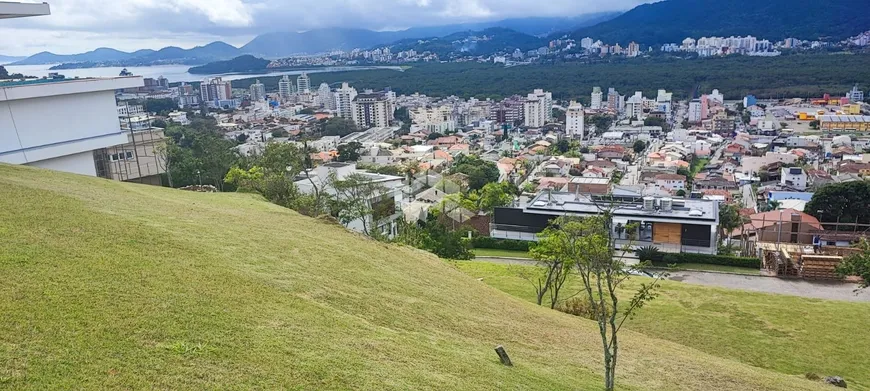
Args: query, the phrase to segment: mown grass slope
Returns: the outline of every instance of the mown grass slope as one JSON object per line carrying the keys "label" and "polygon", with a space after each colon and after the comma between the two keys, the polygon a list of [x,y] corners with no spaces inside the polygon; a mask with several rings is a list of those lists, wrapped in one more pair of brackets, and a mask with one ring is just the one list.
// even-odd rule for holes
{"label": "mown grass slope", "polygon": [[[434,257],[412,249],[378,243],[243,194],[203,194],[117,182],[0,164],[0,380],[3,389],[506,389],[600,389],[599,339],[594,323],[535,306],[491,288]],[[628,332],[624,336],[619,372],[620,390],[802,390],[827,389],[820,384],[716,357],[685,346]],[[500,365],[492,348],[504,343],[516,366],[510,368]]]}
{"label": "mown grass slope", "polygon": [[[703,351],[713,355],[792,375],[815,373],[822,376],[839,375],[847,380],[849,389],[870,390],[870,369],[867,365],[866,353],[870,348],[870,332],[867,328],[867,321],[870,317],[870,303],[835,301],[714,288],[669,281],[663,281],[657,298],[625,324],[627,328],[651,337],[664,339]],[[518,275],[518,271],[530,266],[514,266],[475,261],[454,263],[458,268],[474,278],[482,278],[484,282],[503,291],[532,302],[536,299],[532,286]],[[564,289],[566,296],[581,290],[581,281],[569,280]],[[642,279],[629,281],[627,288],[635,289]],[[632,291],[625,289],[623,300],[630,299]]]}

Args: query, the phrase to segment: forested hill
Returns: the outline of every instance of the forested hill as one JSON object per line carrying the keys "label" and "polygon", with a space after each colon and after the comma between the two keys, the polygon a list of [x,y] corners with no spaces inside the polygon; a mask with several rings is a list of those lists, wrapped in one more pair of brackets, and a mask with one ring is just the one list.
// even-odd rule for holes
{"label": "forested hill", "polygon": [[625,44],[632,41],[648,45],[656,45],[666,43],[677,43],[688,37],[715,36],[739,36],[752,35],[761,39],[778,40],[790,37],[808,40],[822,39],[829,40],[841,40],[870,29],[870,0],[833,0],[827,1],[801,0],[667,0],[655,3],[641,5],[614,19],[589,27],[578,29],[572,35],[576,40],[587,36],[604,42]]}

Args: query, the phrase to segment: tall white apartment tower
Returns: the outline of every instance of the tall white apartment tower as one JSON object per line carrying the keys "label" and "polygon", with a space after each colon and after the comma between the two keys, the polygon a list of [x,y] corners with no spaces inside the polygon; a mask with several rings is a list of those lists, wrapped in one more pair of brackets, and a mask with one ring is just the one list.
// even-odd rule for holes
{"label": "tall white apartment tower", "polygon": [[357,90],[346,83],[342,83],[341,88],[337,89],[334,94],[336,109],[340,117],[348,119],[353,119],[354,113],[354,109],[353,102],[357,95]]}
{"label": "tall white apartment tower", "polygon": [[252,101],[261,101],[265,99],[266,95],[265,90],[265,86],[257,79],[250,87],[250,93]]}
{"label": "tall white apartment tower", "polygon": [[591,101],[590,108],[595,110],[599,110],[602,108],[602,104],[603,94],[600,87],[593,87],[593,91],[591,95]]}
{"label": "tall white apartment tower", "polygon": [[300,93],[311,93],[310,77],[304,72],[297,77],[297,91]]}
{"label": "tall white apartment tower", "polygon": [[289,99],[294,92],[293,85],[289,77],[290,76],[285,75],[278,83],[279,91],[280,98],[284,100]]}
{"label": "tall white apartment tower", "polygon": [[583,105],[577,102],[572,101],[566,111],[566,128],[565,126],[566,134],[570,137],[583,139],[585,133],[585,129],[584,118],[585,114]]}

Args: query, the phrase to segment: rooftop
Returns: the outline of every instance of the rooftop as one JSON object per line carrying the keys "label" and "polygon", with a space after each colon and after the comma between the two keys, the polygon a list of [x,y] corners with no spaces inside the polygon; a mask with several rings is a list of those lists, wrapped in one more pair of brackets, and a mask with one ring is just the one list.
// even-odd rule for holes
{"label": "rooftop", "polygon": [[[718,203],[714,201],[693,199],[673,199],[673,209],[669,211],[655,210],[649,211],[643,209],[642,199],[635,197],[615,197],[616,205],[614,215],[624,217],[641,217],[703,221],[705,222],[718,221]],[[611,201],[585,195],[566,192],[541,192],[524,208],[528,211],[539,211],[562,214],[567,213],[590,214],[599,214],[609,205]]]}
{"label": "rooftop", "polygon": [[0,1],[0,19],[14,18],[36,16],[50,15],[50,11],[49,4],[45,3],[31,3],[9,2]]}
{"label": "rooftop", "polygon": [[120,89],[140,87],[144,85],[144,79],[140,76],[131,76],[129,77],[91,78],[69,79],[40,79],[10,82],[0,82],[0,101],[6,101],[51,96],[86,93],[102,91],[112,91]]}

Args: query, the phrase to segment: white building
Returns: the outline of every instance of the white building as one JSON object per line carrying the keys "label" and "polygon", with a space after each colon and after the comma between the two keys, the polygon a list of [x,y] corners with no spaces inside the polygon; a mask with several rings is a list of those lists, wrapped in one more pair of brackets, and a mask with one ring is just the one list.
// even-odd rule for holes
{"label": "white building", "polygon": [[409,110],[409,115],[413,124],[430,132],[441,133],[453,132],[456,128],[457,122],[453,114],[453,108],[449,105],[441,105],[434,107],[420,107]]}
{"label": "white building", "polygon": [[674,174],[660,174],[655,176],[655,185],[657,188],[672,191],[685,190],[686,186],[686,178],[684,175]]}
{"label": "white building", "polygon": [[720,104],[724,104],[724,95],[720,93],[719,89],[714,89],[711,94],[708,95],[708,100],[717,102]]}
{"label": "white building", "polygon": [[170,121],[178,123],[182,125],[188,125],[192,122],[188,119],[186,112],[178,111],[174,111],[167,114],[169,115],[169,119]]}
{"label": "white building", "polygon": [[523,106],[524,114],[524,125],[531,128],[539,128],[543,126],[552,119],[552,94],[541,89],[535,89],[532,93],[528,94]]}
{"label": "white building", "polygon": [[702,118],[702,105],[700,99],[694,99],[689,103],[688,110],[688,122],[696,123],[701,122]]}
{"label": "white building", "polygon": [[[102,149],[128,143],[128,134],[120,128],[114,90],[143,87],[145,83],[141,77],[110,78],[25,82],[0,84],[0,162],[27,165],[93,176],[98,176],[96,161],[104,159]],[[0,13],[8,12],[0,8]]]}
{"label": "white building", "polygon": [[788,186],[802,191],[807,188],[807,175],[802,168],[798,167],[783,167],[781,173],[781,178],[780,183],[784,186]]}
{"label": "white building", "polygon": [[257,79],[250,87],[251,101],[263,101],[266,97],[265,86]]}
{"label": "white building", "polygon": [[297,91],[300,93],[311,93],[310,77],[304,72],[297,77]]}
{"label": "white building", "polygon": [[315,103],[323,109],[332,110],[336,110],[336,101],[334,95],[331,90],[327,83],[321,83],[318,89],[316,98]]}
{"label": "white building", "polygon": [[591,100],[590,109],[597,110],[602,109],[602,104],[603,94],[600,87],[593,87],[593,91],[591,95]]}
{"label": "white building", "polygon": [[641,91],[637,91],[637,92],[626,100],[625,107],[625,116],[630,118],[634,118],[637,120],[643,120],[645,116],[643,111],[644,105],[644,99]]}
{"label": "white building", "polygon": [[337,89],[334,94],[335,100],[335,104],[338,116],[348,119],[353,119],[354,115],[354,109],[353,102],[357,95],[357,90],[346,83],[342,83],[341,88]]}
{"label": "white building", "polygon": [[569,137],[579,138],[581,139],[585,136],[584,115],[585,117],[584,108],[580,103],[572,101],[566,112],[566,125],[565,129],[566,133]]}
{"label": "white building", "polygon": [[291,80],[290,80],[289,76],[285,75],[278,83],[280,99],[284,100],[288,100],[294,92],[294,87]]}
{"label": "white building", "polygon": [[366,200],[377,215],[367,216],[363,219],[358,219],[344,224],[347,228],[362,233],[366,228],[370,233],[378,232],[390,237],[396,235],[398,227],[396,221],[402,216],[400,207],[402,200],[402,190],[404,186],[402,177],[376,174],[356,169],[356,163],[325,163],[308,172],[309,177],[295,182],[300,191],[307,194],[315,192],[312,182],[318,187],[318,191],[323,191],[335,197],[342,197],[331,184],[330,177],[340,180],[344,180],[353,175],[363,178],[383,187],[383,191],[379,194],[375,194],[371,199]]}
{"label": "white building", "polygon": [[538,97],[530,94],[523,104],[524,116],[524,126],[531,128],[538,128],[543,127],[546,122],[544,101]]}

